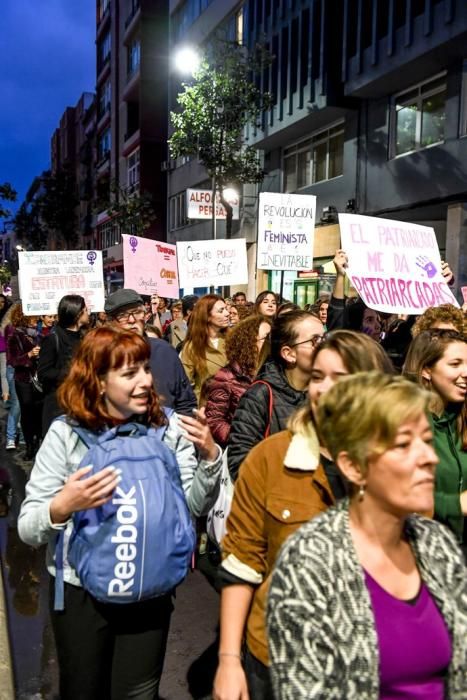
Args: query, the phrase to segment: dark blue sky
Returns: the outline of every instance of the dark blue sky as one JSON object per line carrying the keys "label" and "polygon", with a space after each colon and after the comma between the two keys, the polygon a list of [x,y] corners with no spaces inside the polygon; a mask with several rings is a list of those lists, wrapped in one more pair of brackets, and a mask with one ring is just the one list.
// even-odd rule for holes
{"label": "dark blue sky", "polygon": [[50,139],[66,107],[75,105],[83,91],[95,91],[95,0],[1,0],[0,41],[2,64],[0,71],[0,183],[8,180],[19,193],[17,205],[21,202],[34,177],[50,166]]}

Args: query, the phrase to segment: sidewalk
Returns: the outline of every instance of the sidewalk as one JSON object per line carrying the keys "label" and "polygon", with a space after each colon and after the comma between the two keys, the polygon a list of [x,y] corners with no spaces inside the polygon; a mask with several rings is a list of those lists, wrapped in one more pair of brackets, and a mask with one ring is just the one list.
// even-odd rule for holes
{"label": "sidewalk", "polygon": [[3,581],[3,570],[0,573],[0,700],[13,700],[15,696],[14,694],[13,671],[9,637],[5,595]]}

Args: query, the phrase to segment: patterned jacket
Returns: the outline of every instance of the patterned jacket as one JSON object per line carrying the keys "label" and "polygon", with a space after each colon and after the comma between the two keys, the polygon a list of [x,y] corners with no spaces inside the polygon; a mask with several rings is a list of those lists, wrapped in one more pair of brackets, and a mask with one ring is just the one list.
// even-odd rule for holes
{"label": "patterned jacket", "polygon": [[[365,584],[363,569],[357,559],[349,528],[348,500],[345,499],[298,530],[284,545],[271,581],[268,605],[268,625],[271,672],[276,700],[379,700],[379,659],[376,629],[369,594]],[[453,653],[446,680],[446,700],[467,700],[467,570],[460,550],[453,534],[437,522],[417,516],[410,516],[406,521],[405,533],[411,545],[423,580],[433,597],[445,621],[451,637]]]}

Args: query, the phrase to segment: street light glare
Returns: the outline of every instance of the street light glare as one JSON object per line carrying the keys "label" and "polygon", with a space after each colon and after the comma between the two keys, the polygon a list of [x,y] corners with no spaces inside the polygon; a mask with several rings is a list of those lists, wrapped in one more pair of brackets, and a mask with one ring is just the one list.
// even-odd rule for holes
{"label": "street light glare", "polygon": [[238,193],[235,189],[231,188],[225,188],[223,191],[223,195],[224,197],[227,201],[232,200],[234,200],[238,198]]}
{"label": "street light glare", "polygon": [[175,65],[178,71],[182,72],[180,73],[192,74],[196,71],[199,66],[200,60],[199,56],[195,50],[189,47],[184,48],[179,50],[175,55]]}

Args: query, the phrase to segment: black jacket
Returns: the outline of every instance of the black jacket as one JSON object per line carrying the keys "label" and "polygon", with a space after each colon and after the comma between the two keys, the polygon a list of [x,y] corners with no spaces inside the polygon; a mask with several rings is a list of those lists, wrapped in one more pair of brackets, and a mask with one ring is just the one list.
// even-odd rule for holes
{"label": "black jacket", "polygon": [[251,449],[267,435],[271,435],[285,429],[289,416],[306,401],[306,391],[299,391],[291,387],[287,381],[283,368],[271,359],[262,367],[255,381],[262,380],[271,386],[272,396],[272,409],[270,415],[270,393],[267,386],[262,383],[253,383],[242,396],[232,422],[228,446],[228,467],[232,479],[236,480],[241,463]]}
{"label": "black jacket", "polygon": [[150,364],[156,390],[161,399],[161,403],[168,408],[173,408],[178,414],[191,415],[193,409],[197,407],[197,401],[176,350],[167,342],[158,338],[145,337],[151,348]]}
{"label": "black jacket", "polygon": [[59,407],[56,397],[56,390],[66,375],[73,355],[81,339],[81,334],[77,331],[73,331],[56,326],[53,332],[43,338],[41,344],[37,367],[38,377],[43,387],[44,403],[42,417],[42,435],[45,435],[52,421],[63,412]]}

